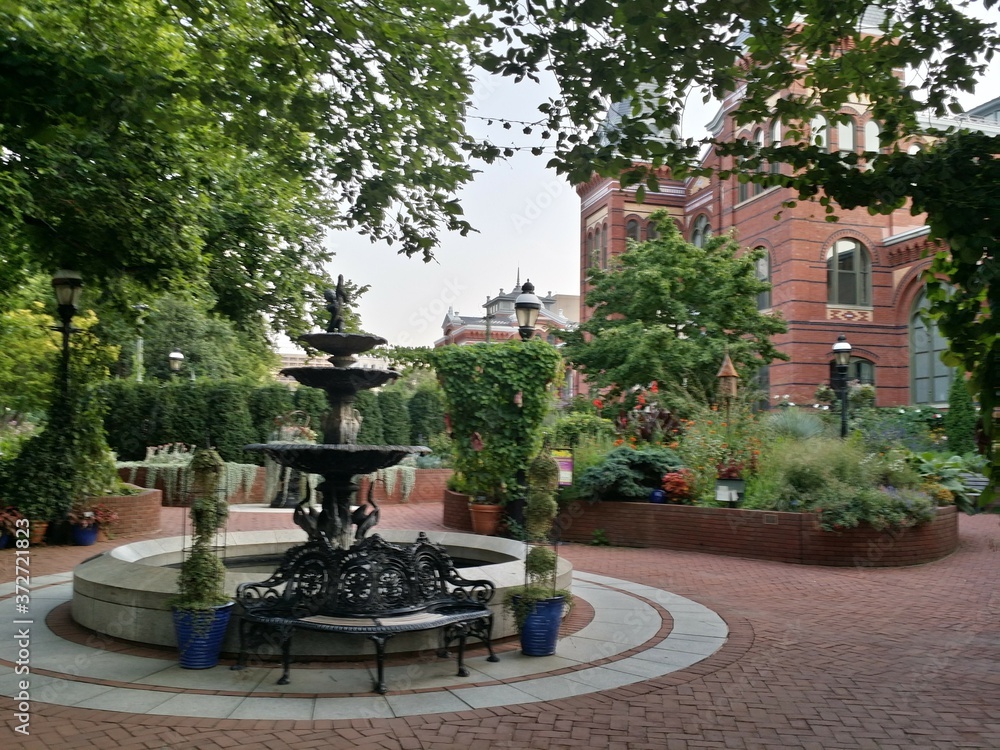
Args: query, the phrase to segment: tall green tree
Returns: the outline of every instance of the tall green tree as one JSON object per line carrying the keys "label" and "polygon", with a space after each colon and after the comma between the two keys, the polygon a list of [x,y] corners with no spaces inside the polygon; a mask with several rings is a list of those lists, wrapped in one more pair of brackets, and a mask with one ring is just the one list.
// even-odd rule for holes
{"label": "tall green tree", "polygon": [[731,237],[712,237],[702,249],[685,241],[671,219],[663,211],[656,214],[659,238],[634,245],[620,258],[620,267],[609,270],[591,269],[592,290],[587,297],[587,304],[595,309],[592,317],[566,336],[565,357],[595,386],[617,394],[637,385],[646,386],[656,380],[661,397],[675,402],[670,405],[681,410],[688,397],[702,404],[712,402],[717,385],[715,376],[726,350],[745,378],[763,364],[788,357],[774,348],[771,337],[786,330],[786,323],[778,316],[757,311],[757,295],[771,286],[757,279],[755,269],[756,253],[740,254],[740,248]]}
{"label": "tall green tree", "polygon": [[[165,295],[154,302],[146,313],[143,331],[143,348],[144,378],[156,380],[167,380],[173,376],[169,366],[169,353],[177,349],[184,355],[183,370],[177,375],[184,378],[213,379],[249,378],[259,381],[270,379],[270,371],[277,363],[276,355],[255,338],[242,335],[230,319],[209,310],[209,302],[178,295]],[[126,329],[121,345],[126,374],[133,375],[136,331]]]}
{"label": "tall green tree", "polygon": [[204,285],[213,290],[218,309],[245,328],[260,329],[265,311],[274,326],[295,334],[304,331],[309,292],[324,283],[323,265],[330,257],[321,240],[329,228],[350,227],[397,245],[402,253],[431,255],[441,229],[469,231],[453,194],[473,173],[458,145],[467,140],[462,119],[471,91],[470,59],[487,30],[460,0],[332,4],[287,0],[101,0],[69,4],[54,0],[15,0],[0,5],[0,241],[1,287],[10,288],[31,272],[74,267],[125,309],[140,291]]}

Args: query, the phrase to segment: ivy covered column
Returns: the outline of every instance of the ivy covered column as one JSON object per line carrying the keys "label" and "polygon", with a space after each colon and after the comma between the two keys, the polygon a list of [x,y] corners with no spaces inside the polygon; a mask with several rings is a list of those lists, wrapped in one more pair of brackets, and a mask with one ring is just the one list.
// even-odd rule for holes
{"label": "ivy covered column", "polygon": [[537,453],[541,442],[541,427],[552,397],[549,387],[561,373],[561,356],[553,346],[539,339],[526,342],[511,341],[500,344],[484,344],[444,347],[431,352],[431,360],[445,393],[453,434],[456,468],[462,475],[472,493],[485,495],[500,503],[506,501],[516,484],[517,473],[527,467],[530,457]]}

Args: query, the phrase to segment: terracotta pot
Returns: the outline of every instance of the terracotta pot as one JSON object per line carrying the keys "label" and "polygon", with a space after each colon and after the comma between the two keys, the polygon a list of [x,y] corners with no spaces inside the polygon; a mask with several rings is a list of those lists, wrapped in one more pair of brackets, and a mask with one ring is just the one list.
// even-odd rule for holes
{"label": "terracotta pot", "polygon": [[474,503],[469,505],[470,515],[474,533],[488,536],[496,534],[499,524],[503,508],[499,505],[481,504]]}
{"label": "terracotta pot", "polygon": [[29,540],[30,544],[38,544],[43,542],[48,526],[48,521],[31,521]]}

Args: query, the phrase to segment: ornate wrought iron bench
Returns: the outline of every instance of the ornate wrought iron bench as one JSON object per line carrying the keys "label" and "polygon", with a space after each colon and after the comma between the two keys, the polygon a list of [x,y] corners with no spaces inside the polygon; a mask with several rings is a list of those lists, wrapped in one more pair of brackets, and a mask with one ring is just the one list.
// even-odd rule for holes
{"label": "ornate wrought iron bench", "polygon": [[443,629],[439,656],[446,656],[448,647],[457,640],[458,676],[468,676],[464,663],[465,641],[470,635],[483,641],[489,652],[488,661],[497,662],[491,643],[493,614],[488,605],[496,590],[489,580],[467,580],[460,576],[447,552],[421,533],[414,544],[392,544],[373,534],[348,549],[335,549],[321,541],[312,541],[288,550],[276,572],[267,581],[241,584],[237,590],[237,602],[241,605],[240,654],[234,669],[244,669],[249,651],[263,644],[277,642],[282,652],[283,673],[277,684],[289,683],[291,641],[295,629],[365,636],[375,643],[377,664],[376,692],[385,693],[384,663],[386,643],[398,633]]}

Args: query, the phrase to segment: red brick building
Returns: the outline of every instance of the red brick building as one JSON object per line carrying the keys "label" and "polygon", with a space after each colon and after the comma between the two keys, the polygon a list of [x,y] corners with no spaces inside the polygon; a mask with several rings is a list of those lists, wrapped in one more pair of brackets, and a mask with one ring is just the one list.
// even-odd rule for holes
{"label": "red brick building", "polygon": [[[596,177],[576,188],[581,200],[580,245],[581,320],[586,320],[587,269],[596,265],[607,268],[614,257],[626,251],[627,239],[647,240],[653,230],[648,218],[655,210],[666,209],[689,241],[700,245],[707,235],[734,232],[739,243],[749,249],[762,247],[768,255],[758,268],[759,275],[772,283],[772,291],[759,300],[760,308],[779,312],[788,323],[788,332],[774,341],[791,360],[774,362],[760,372],[760,385],[772,398],[787,395],[795,403],[812,403],[817,384],[830,382],[832,346],[842,333],[852,345],[851,377],[876,385],[878,406],[945,403],[952,374],[937,357],[945,345],[935,329],[928,329],[917,314],[925,300],[921,274],[932,261],[926,255],[928,230],[922,219],[903,208],[887,216],[872,216],[863,210],[837,210],[839,222],[827,223],[822,205],[801,201],[793,208],[782,208],[782,203],[795,197],[790,191],[713,178],[674,180],[665,171],[661,176],[659,193],[647,192],[643,203],[636,202],[633,188],[623,190],[615,180]],[[878,125],[862,105],[843,110],[852,116],[849,123],[832,125],[820,118],[811,124],[811,133],[832,150],[860,152],[878,150]],[[729,113],[736,105],[735,97],[724,102],[709,130],[720,140],[743,138],[761,144],[781,141],[785,127],[777,121],[735,129]],[[941,128],[961,125],[1000,135],[1000,98],[953,119],[932,123]],[[710,151],[704,162],[717,169],[733,168],[732,161]]]}

